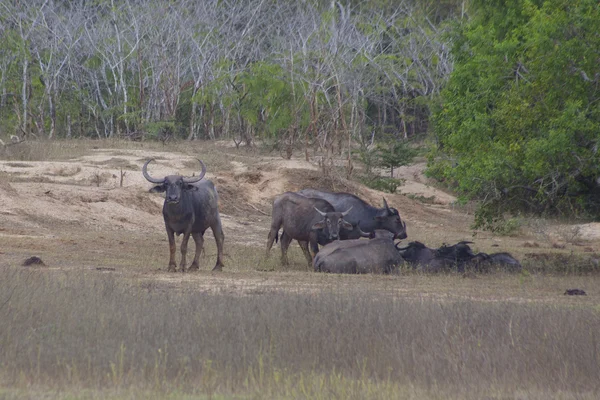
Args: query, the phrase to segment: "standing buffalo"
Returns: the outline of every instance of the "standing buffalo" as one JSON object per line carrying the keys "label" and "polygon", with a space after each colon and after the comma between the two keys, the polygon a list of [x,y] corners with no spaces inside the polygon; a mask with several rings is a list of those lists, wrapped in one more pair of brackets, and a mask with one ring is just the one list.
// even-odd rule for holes
{"label": "standing buffalo", "polygon": [[344,219],[354,226],[360,228],[349,231],[342,232],[341,239],[357,239],[363,236],[361,232],[371,233],[377,229],[381,229],[389,231],[393,233],[395,238],[404,239],[407,237],[406,230],[406,225],[401,219],[397,209],[389,207],[384,197],[383,208],[377,208],[368,204],[357,196],[347,193],[334,193],[312,189],[304,189],[297,192],[305,197],[319,198],[327,201],[337,210],[347,210],[352,208],[351,212]]}
{"label": "standing buffalo", "polygon": [[368,240],[354,239],[334,242],[327,245],[315,256],[314,263],[314,271],[319,272],[356,274],[371,273],[391,273],[395,267],[403,263],[402,257],[396,248],[392,236],[384,234],[375,234],[373,239]]}
{"label": "standing buffalo", "polygon": [[185,177],[177,175],[170,175],[160,179],[151,177],[147,171],[147,166],[153,160],[147,160],[142,169],[143,175],[148,181],[158,185],[150,189],[150,193],[166,192],[163,208],[163,215],[169,242],[170,256],[168,270],[175,271],[177,267],[175,260],[175,253],[176,249],[174,234],[184,234],[181,244],[181,259],[180,268],[183,273],[186,268],[186,256],[189,237],[191,234],[196,244],[195,258],[189,269],[198,269],[198,259],[203,247],[203,234],[210,227],[215,238],[218,252],[216,264],[212,271],[223,269],[223,245],[224,237],[218,207],[218,194],[211,180],[202,180],[207,170],[203,162],[199,160],[203,171],[196,177]]}
{"label": "standing buffalo", "polygon": [[352,230],[353,226],[344,220],[350,209],[343,212],[336,212],[333,206],[326,201],[321,199],[308,198],[292,192],[286,192],[276,198],[273,203],[271,230],[268,236],[266,251],[267,257],[273,244],[277,239],[279,229],[284,228],[281,236],[282,264],[288,265],[287,250],[293,239],[297,239],[310,266],[312,262],[312,257],[308,249],[308,243],[314,254],[318,253],[318,244],[324,245],[340,238],[340,233],[346,230]]}

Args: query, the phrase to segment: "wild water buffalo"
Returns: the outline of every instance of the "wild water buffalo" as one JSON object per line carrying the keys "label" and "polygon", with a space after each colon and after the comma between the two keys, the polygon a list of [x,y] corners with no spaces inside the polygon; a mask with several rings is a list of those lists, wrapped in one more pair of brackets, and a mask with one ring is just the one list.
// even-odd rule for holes
{"label": "wild water buffalo", "polygon": [[180,268],[183,273],[186,268],[186,256],[189,237],[191,235],[196,243],[195,257],[189,269],[198,269],[198,260],[203,247],[203,234],[210,227],[216,240],[217,248],[217,260],[213,271],[223,269],[223,247],[224,237],[218,207],[218,195],[216,189],[210,180],[202,180],[206,172],[206,168],[203,162],[199,160],[202,170],[199,176],[193,177],[185,177],[178,175],[170,175],[160,179],[151,177],[147,171],[147,166],[153,159],[146,161],[142,169],[143,176],[150,182],[158,185],[150,189],[150,193],[166,192],[163,208],[163,215],[169,242],[170,256],[168,270],[175,271],[177,267],[175,260],[175,253],[176,249],[174,234],[184,234],[181,244],[181,259]]}
{"label": "wild water buffalo", "polygon": [[462,241],[452,246],[445,245],[437,249],[433,249],[429,248],[419,241],[409,243],[405,248],[397,248],[403,259],[412,266],[420,268],[424,271],[429,272],[437,272],[453,266],[460,268],[464,268],[464,263],[469,262],[474,256],[468,244],[473,242]]}
{"label": "wild water buffalo", "polygon": [[468,244],[473,242],[462,241],[452,246],[444,245],[437,249],[433,249],[429,248],[420,242],[410,242],[407,247],[397,248],[403,259],[409,264],[426,272],[437,272],[450,269],[455,268],[460,272],[464,271],[466,266],[471,266],[478,270],[483,271],[494,265],[502,265],[512,270],[521,268],[521,264],[508,253],[495,253],[491,254],[481,253],[474,254]]}
{"label": "wild water buffalo", "polygon": [[361,237],[361,232],[371,233],[377,229],[381,229],[389,231],[393,233],[395,238],[404,239],[407,237],[406,230],[406,225],[401,219],[397,209],[389,207],[384,197],[383,208],[377,208],[368,204],[357,196],[347,193],[334,193],[312,189],[304,189],[297,192],[305,197],[319,198],[328,201],[337,211],[352,208],[350,213],[344,218],[349,223],[360,228],[347,231],[341,233],[341,240],[352,239],[357,239]]}
{"label": "wild water buffalo", "polygon": [[350,209],[339,213],[326,200],[308,198],[292,192],[286,192],[276,198],[273,203],[271,229],[268,236],[266,251],[267,257],[274,241],[277,241],[279,229],[284,228],[281,236],[282,264],[288,265],[287,250],[293,238],[298,240],[308,263],[312,265],[312,257],[308,248],[308,243],[314,254],[318,253],[318,245],[324,245],[340,238],[340,233],[345,230],[350,230],[354,227],[344,220]]}
{"label": "wild water buffalo", "polygon": [[480,253],[476,254],[471,262],[478,270],[483,271],[487,270],[491,267],[496,266],[500,266],[504,268],[509,271],[517,271],[522,269],[522,267],[518,260],[515,259],[511,254],[504,252],[500,252],[498,253],[487,254],[485,253]]}
{"label": "wild water buffalo", "polygon": [[406,263],[427,272],[435,272],[452,269],[456,267],[458,271],[464,271],[466,266],[470,265],[479,270],[485,270],[485,266],[498,265],[509,266],[511,269],[520,268],[520,264],[509,253],[500,253],[488,254],[482,253],[474,254],[468,244],[469,242],[460,242],[451,246],[445,245],[437,249],[432,249],[419,242],[411,242],[408,246],[401,248],[394,244],[393,238],[388,232],[382,233],[376,232],[372,240],[362,240],[358,239],[334,242],[324,246],[314,259],[314,269],[318,272],[345,273],[353,274],[366,273],[392,273],[397,266]]}
{"label": "wild water buffalo", "polygon": [[354,274],[373,273],[392,273],[395,267],[403,263],[402,257],[394,245],[393,236],[387,232],[384,234],[379,234],[375,233],[373,238],[368,240],[354,239],[334,242],[324,246],[321,250],[315,257],[313,265],[316,272],[340,273]]}

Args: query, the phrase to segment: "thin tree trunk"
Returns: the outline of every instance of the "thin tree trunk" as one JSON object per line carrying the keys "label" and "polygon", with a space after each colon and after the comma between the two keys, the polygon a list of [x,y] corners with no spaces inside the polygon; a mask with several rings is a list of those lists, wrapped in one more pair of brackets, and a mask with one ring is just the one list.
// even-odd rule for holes
{"label": "thin tree trunk", "polygon": [[72,135],[71,134],[71,117],[70,113],[68,114],[67,115],[67,127],[66,138],[69,139],[70,139]]}
{"label": "thin tree trunk", "polygon": [[[338,113],[339,124],[336,132],[339,136],[338,137],[338,153],[341,154],[342,152],[342,147],[343,139],[342,134],[339,133],[339,126],[341,126],[343,132],[347,133],[349,137],[350,133],[346,123],[345,118],[343,111],[343,107],[341,95],[341,89],[338,83],[337,89]],[[348,138],[349,143],[351,138]]]}
{"label": "thin tree trunk", "polygon": [[25,57],[23,64],[22,77],[23,82],[22,83],[22,94],[21,92],[22,102],[23,116],[21,130],[23,135],[26,135],[28,130],[27,128],[28,122],[28,95],[27,97],[28,81],[27,77],[28,75],[28,61]]}
{"label": "thin tree trunk", "polygon": [[214,105],[214,104],[211,104],[210,124],[210,135],[213,140],[217,139],[216,138],[215,131],[214,114],[215,116]]}
{"label": "thin tree trunk", "polygon": [[224,122],[224,131],[225,135],[229,136],[230,132],[230,117],[231,109],[232,108],[228,107],[225,109]]}
{"label": "thin tree trunk", "polygon": [[191,106],[191,111],[189,129],[188,139],[189,141],[197,139],[196,124],[195,122],[197,110],[197,103],[193,100]]}
{"label": "thin tree trunk", "polygon": [[56,123],[56,114],[55,103],[53,99],[54,93],[54,89],[53,89],[48,98],[49,105],[50,121],[50,131],[48,135],[48,139],[53,139],[55,135]]}

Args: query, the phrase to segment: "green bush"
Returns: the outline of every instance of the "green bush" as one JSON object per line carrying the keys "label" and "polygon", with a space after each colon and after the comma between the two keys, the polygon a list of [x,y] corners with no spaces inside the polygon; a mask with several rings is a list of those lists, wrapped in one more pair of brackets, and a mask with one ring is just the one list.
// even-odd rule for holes
{"label": "green bush", "polygon": [[470,22],[456,27],[453,38],[455,67],[432,119],[438,148],[430,155],[430,173],[472,198],[492,200],[481,213],[500,215],[509,210],[523,210],[543,214],[586,214],[597,215],[600,211],[600,186],[595,182],[600,173],[599,135],[600,129],[599,85],[600,69],[598,58],[600,51],[600,7],[595,0],[568,1],[560,0],[541,1],[517,0],[508,2],[499,0],[488,1],[476,0],[472,5],[475,11]]}
{"label": "green bush", "polygon": [[493,232],[500,235],[507,236],[516,235],[521,227],[521,220],[515,217],[506,218],[503,214],[498,214],[496,205],[485,203],[478,207],[475,213],[472,229],[481,229]]}
{"label": "green bush", "polygon": [[389,193],[395,193],[398,187],[404,183],[404,180],[395,178],[376,176],[378,177],[367,177],[362,179],[362,182],[369,187],[376,190],[383,191]]}

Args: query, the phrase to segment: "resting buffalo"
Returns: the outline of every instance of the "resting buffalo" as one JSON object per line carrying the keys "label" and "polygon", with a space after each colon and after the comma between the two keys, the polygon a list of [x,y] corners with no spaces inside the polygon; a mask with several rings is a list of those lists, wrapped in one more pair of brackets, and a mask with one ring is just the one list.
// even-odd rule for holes
{"label": "resting buffalo", "polygon": [[389,207],[384,197],[383,208],[377,208],[368,204],[357,196],[347,193],[334,193],[312,189],[302,189],[298,193],[307,197],[318,198],[326,200],[338,211],[352,209],[345,219],[354,226],[356,226],[361,229],[355,229],[341,233],[341,239],[357,239],[363,236],[361,232],[371,233],[377,229],[381,229],[389,231],[393,233],[395,238],[404,239],[407,237],[406,230],[406,225],[401,219],[397,209]]}
{"label": "resting buffalo", "polygon": [[345,221],[345,217],[350,209],[343,212],[336,212],[332,205],[321,199],[308,198],[292,192],[286,192],[276,198],[273,203],[271,229],[268,236],[266,251],[267,257],[273,244],[277,240],[279,229],[284,228],[281,236],[282,264],[288,265],[287,250],[293,238],[298,240],[309,265],[312,264],[312,257],[308,249],[308,243],[314,254],[318,253],[318,244],[323,245],[335,240],[339,240],[341,231],[353,229],[352,225]]}
{"label": "resting buffalo", "polygon": [[459,271],[463,271],[468,264],[476,269],[485,270],[487,266],[496,265],[503,265],[515,269],[520,268],[520,264],[509,253],[500,253],[488,254],[482,253],[474,254],[468,244],[469,242],[460,242],[451,246],[445,245],[437,249],[432,249],[419,242],[410,242],[407,247],[400,248],[394,244],[393,237],[388,234],[376,231],[372,240],[362,240],[358,239],[334,242],[323,247],[314,260],[314,269],[318,272],[345,273],[353,274],[364,273],[392,273],[397,266],[406,263],[427,272],[436,272],[455,268]]}
{"label": "resting buffalo", "polygon": [[437,272],[453,266],[464,268],[464,263],[470,261],[474,256],[468,244],[469,242],[462,241],[452,246],[443,246],[438,249],[433,249],[426,247],[423,243],[415,241],[409,243],[406,247],[398,249],[402,257],[406,262],[427,272]]}
{"label": "resting buffalo", "polygon": [[444,245],[437,249],[433,249],[426,247],[422,242],[411,242],[405,247],[397,249],[408,264],[427,272],[437,272],[454,268],[461,272],[468,266],[472,266],[476,269],[485,270],[490,266],[495,265],[503,265],[515,269],[521,269],[521,264],[508,253],[495,253],[491,254],[481,253],[474,254],[468,244],[473,242],[462,241],[452,246]]}
{"label": "resting buffalo", "polygon": [[507,269],[507,270],[516,271],[520,270],[522,267],[518,260],[508,253],[504,252],[498,253],[491,253],[493,254],[480,253],[476,254],[471,262],[477,269],[484,271],[489,267],[496,266],[501,266]]}
{"label": "resting buffalo", "polygon": [[189,269],[198,269],[198,259],[203,248],[204,232],[210,227],[214,235],[217,246],[217,261],[213,270],[221,270],[223,266],[223,247],[224,237],[218,207],[218,195],[216,189],[210,180],[202,180],[206,172],[206,168],[203,162],[199,160],[202,170],[199,176],[193,177],[185,177],[177,175],[170,175],[160,179],[151,177],[147,171],[147,166],[153,160],[147,160],[142,169],[143,175],[148,181],[158,185],[149,190],[153,193],[160,192],[166,192],[163,208],[163,215],[169,242],[170,256],[168,270],[175,271],[177,267],[175,260],[175,253],[176,249],[174,234],[184,234],[181,244],[181,259],[180,268],[182,272],[186,270],[186,257],[188,240],[191,234],[196,244],[196,250],[193,262]]}
{"label": "resting buffalo", "polygon": [[375,233],[374,238],[368,240],[354,239],[334,242],[324,246],[321,250],[315,257],[313,265],[316,272],[340,273],[354,274],[373,273],[391,273],[397,265],[404,263],[402,257],[394,245],[393,237],[385,234],[379,235]]}

